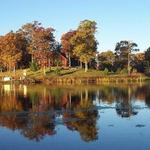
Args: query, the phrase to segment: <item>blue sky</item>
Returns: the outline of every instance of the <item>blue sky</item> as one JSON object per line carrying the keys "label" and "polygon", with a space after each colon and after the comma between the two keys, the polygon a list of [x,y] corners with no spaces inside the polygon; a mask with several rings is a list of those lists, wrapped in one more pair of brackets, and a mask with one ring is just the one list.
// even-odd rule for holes
{"label": "blue sky", "polygon": [[95,20],[97,23],[98,31],[96,36],[99,43],[99,47],[97,48],[101,51],[103,50],[114,49],[116,42],[123,40],[132,40],[137,43],[138,43],[139,47],[142,51],[150,46],[150,0],[89,0],[1,0],[0,5],[0,36],[12,30],[16,31],[19,28],[24,24],[36,20],[43,23],[42,24],[46,27],[50,26],[56,29],[56,33],[55,34],[57,39],[59,40],[62,33],[64,33],[71,29],[76,29],[78,25],[81,20],[88,19]]}

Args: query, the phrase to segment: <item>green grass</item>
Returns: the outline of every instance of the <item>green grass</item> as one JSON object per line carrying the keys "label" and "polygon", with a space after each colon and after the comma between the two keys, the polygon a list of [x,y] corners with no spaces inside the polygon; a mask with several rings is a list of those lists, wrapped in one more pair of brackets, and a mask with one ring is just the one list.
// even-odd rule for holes
{"label": "green grass", "polygon": [[[60,74],[56,74],[56,67],[52,67],[51,69],[46,69],[46,77],[96,77],[101,76],[105,77],[110,76],[116,77],[116,78],[121,76],[126,78],[127,74],[120,74],[122,75],[114,74],[110,73],[107,75],[102,71],[91,69],[88,70],[88,72],[85,72],[84,69],[78,69],[74,68],[68,69],[61,69],[59,73]],[[35,72],[31,71],[30,69],[26,69],[27,71],[27,77],[31,78],[40,79],[44,77],[44,73],[43,70],[39,70]],[[12,76],[13,77],[18,78],[23,76],[23,70],[18,70],[14,73],[15,72],[4,72],[0,73],[0,77],[8,76]],[[140,75],[142,74],[137,74]],[[142,76],[144,76],[143,74]]]}
{"label": "green grass", "polygon": [[62,71],[62,76],[68,77],[72,76],[70,77],[94,77],[102,75],[100,71],[96,70],[89,69],[86,73],[84,70],[85,69],[78,69],[80,70],[76,70],[64,71],[66,70]]}

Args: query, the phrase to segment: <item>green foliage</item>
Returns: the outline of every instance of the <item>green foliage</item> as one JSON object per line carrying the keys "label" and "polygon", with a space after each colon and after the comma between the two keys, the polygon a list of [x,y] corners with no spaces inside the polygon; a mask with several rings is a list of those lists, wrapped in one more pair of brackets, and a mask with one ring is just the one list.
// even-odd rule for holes
{"label": "green foliage", "polygon": [[132,71],[132,73],[136,74],[137,73],[137,69],[135,68],[133,68]]}
{"label": "green foliage", "polygon": [[54,71],[56,75],[60,76],[61,74],[61,69],[58,67],[56,67]]}
{"label": "green foliage", "polygon": [[29,93],[29,97],[32,103],[32,105],[34,105],[38,104],[39,101],[38,96],[38,92],[34,91],[30,92]]}
{"label": "green foliage", "polygon": [[113,52],[109,50],[110,51],[102,52],[98,55],[98,60],[100,63],[100,70],[104,70],[106,68],[110,71],[114,70],[113,69],[113,65],[115,58],[115,56]]}
{"label": "green foliage", "polygon": [[130,41],[121,41],[116,44],[115,52],[116,62],[120,64],[123,64],[121,65],[125,68],[127,68],[129,76],[131,72],[130,73],[131,69],[131,62],[133,61],[132,58],[132,53],[135,52],[139,51],[140,50],[136,48],[139,46],[135,43]]}
{"label": "green foliage", "polygon": [[118,68],[116,72],[116,74],[127,74],[128,72],[128,71],[125,67],[124,69]]}
{"label": "green foliage", "polygon": [[61,60],[60,62],[59,58],[55,58],[54,63],[55,67],[56,65],[57,67],[62,65]]}
{"label": "green foliage", "polygon": [[108,75],[109,73],[109,71],[106,67],[105,70],[103,72],[104,75]]}
{"label": "green foliage", "polygon": [[39,69],[39,67],[36,61],[34,61],[30,63],[30,70],[34,72],[38,71]]}
{"label": "green foliage", "polygon": [[145,74],[148,76],[150,76],[150,67],[146,67],[145,70]]}
{"label": "green foliage", "polygon": [[71,45],[73,45],[73,53],[81,62],[85,63],[85,71],[87,71],[87,67],[88,67],[87,63],[89,63],[91,59],[95,57],[96,52],[97,48],[97,44],[98,44],[95,38],[96,28],[96,22],[88,20],[85,20],[81,22],[77,30],[75,35],[72,37],[71,41]]}
{"label": "green foliage", "polygon": [[120,73],[123,74],[127,74],[128,72],[129,71],[125,68],[121,70]]}
{"label": "green foliage", "polygon": [[121,70],[121,68],[118,68],[115,73],[118,74],[120,74]]}
{"label": "green foliage", "polygon": [[149,67],[150,65],[150,47],[146,50],[145,55],[145,59]]}
{"label": "green foliage", "polygon": [[0,71],[1,73],[4,69],[3,65],[1,63],[0,65]]}

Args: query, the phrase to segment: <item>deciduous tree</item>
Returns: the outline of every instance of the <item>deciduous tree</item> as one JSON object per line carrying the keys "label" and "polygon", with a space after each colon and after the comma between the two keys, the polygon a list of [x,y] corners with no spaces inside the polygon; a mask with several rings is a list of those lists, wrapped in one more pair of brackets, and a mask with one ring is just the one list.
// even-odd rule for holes
{"label": "deciduous tree", "polygon": [[145,59],[148,63],[149,67],[150,65],[150,47],[146,50],[145,55]]}
{"label": "deciduous tree", "polygon": [[110,71],[114,70],[113,69],[114,62],[115,58],[115,56],[113,52],[109,50],[110,51],[103,52],[98,55],[98,59],[100,64],[100,69],[104,70],[106,68]]}
{"label": "deciduous tree", "polygon": [[71,42],[71,38],[76,34],[76,31],[74,30],[72,30],[62,35],[61,40],[62,50],[63,54],[64,52],[68,58],[69,66],[70,68],[71,66],[71,58],[73,55],[73,46]]}
{"label": "deciduous tree", "polygon": [[96,29],[96,23],[95,21],[85,20],[81,22],[80,23],[80,24],[77,30],[75,35],[73,36],[71,40],[71,44],[73,45],[73,54],[79,58],[79,60],[85,64],[85,72],[87,72],[88,68],[88,64],[92,58],[94,58],[96,54],[97,48],[97,44],[98,44],[95,37]]}
{"label": "deciduous tree", "polygon": [[11,32],[7,34],[1,38],[0,39],[0,58],[2,63],[3,61],[3,65],[9,70],[11,70],[13,67],[15,71],[15,69],[20,61],[21,61],[23,53],[24,45],[25,40],[24,39],[21,35],[13,32]]}
{"label": "deciduous tree", "polygon": [[34,57],[32,58],[34,59],[39,63],[40,67],[44,69],[44,76],[45,74],[45,69],[48,65],[49,64],[52,52],[55,48],[56,40],[55,42],[54,35],[53,36],[54,29],[52,28],[46,28],[46,29],[43,27],[40,27],[36,28],[33,32],[32,43],[31,41],[30,48],[32,49],[32,53]]}

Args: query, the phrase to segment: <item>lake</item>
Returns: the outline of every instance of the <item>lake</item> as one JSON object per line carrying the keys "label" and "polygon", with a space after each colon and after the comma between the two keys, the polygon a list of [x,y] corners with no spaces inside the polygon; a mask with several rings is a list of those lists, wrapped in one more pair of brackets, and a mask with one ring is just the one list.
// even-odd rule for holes
{"label": "lake", "polygon": [[34,85],[30,86],[22,85],[0,85],[0,149],[5,150],[50,150],[48,149],[55,150],[64,149],[73,150],[99,150],[97,149],[106,150],[127,150],[146,150],[150,148],[150,83],[148,82],[144,84],[117,84],[107,85],[107,84],[96,86],[97,85],[74,86],[54,86]]}

